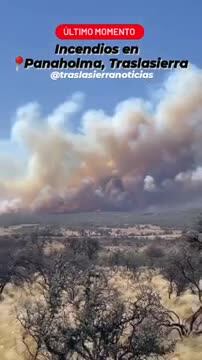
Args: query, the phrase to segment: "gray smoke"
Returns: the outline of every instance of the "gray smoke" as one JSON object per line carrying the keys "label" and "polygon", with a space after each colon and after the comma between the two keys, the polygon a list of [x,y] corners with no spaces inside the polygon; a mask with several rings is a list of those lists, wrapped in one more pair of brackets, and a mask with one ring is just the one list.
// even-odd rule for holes
{"label": "gray smoke", "polygon": [[[90,110],[84,113],[80,120],[80,129],[76,132],[72,130],[71,121],[72,116],[78,116],[83,100],[81,95],[77,94],[54,110],[50,115],[44,118],[38,104],[29,104],[17,110],[10,138],[0,157],[1,172],[0,177],[0,212],[7,212],[20,210],[62,212],[93,210],[99,209],[106,210],[121,210],[140,209],[152,206],[164,206],[168,204],[186,203],[201,199],[202,181],[202,70],[193,67],[189,69],[176,72],[171,75],[154,97],[155,102],[132,98],[119,104],[115,109],[112,116],[107,115],[104,111]],[[3,139],[0,143],[2,148]]]}

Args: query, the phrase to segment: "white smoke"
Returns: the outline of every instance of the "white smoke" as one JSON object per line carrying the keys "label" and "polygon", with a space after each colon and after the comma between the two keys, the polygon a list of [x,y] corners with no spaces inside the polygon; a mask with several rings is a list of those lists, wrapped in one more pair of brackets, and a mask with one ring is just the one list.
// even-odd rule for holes
{"label": "white smoke", "polygon": [[[59,106],[50,114],[44,117],[40,107],[37,103],[31,103],[17,110],[10,137],[4,145],[5,140],[0,140],[1,155],[0,160],[1,171],[0,176],[0,212],[7,212],[20,210],[64,212],[68,211],[106,209],[131,209],[142,208],[153,205],[190,201],[201,198],[202,178],[202,70],[193,67],[189,69],[173,73],[158,92],[158,103],[141,99],[132,98],[117,105],[111,117],[102,110],[90,110],[79,116],[83,102],[83,94],[75,94],[68,100]],[[76,116],[79,129],[75,131],[72,121]]]}
{"label": "white smoke", "polygon": [[156,190],[156,186],[155,181],[153,177],[149,175],[147,175],[144,180],[144,189],[145,191],[152,192]]}

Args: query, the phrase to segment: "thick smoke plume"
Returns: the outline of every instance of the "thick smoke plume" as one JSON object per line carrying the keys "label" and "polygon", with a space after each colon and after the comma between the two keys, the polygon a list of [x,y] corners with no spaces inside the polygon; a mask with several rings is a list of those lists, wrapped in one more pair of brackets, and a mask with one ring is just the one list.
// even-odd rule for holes
{"label": "thick smoke plume", "polygon": [[[10,139],[0,141],[0,212],[8,212],[22,210],[56,212],[103,210],[126,210],[193,202],[201,200],[202,182],[202,70],[192,67],[187,70],[182,70],[172,74],[155,95],[152,101],[145,101],[141,99],[132,98],[119,104],[110,116],[101,110],[90,110],[81,115],[81,108],[83,101],[81,94],[74,94],[71,99],[59,106],[49,116],[43,116],[39,107],[36,103],[29,104],[17,110],[12,129]],[[75,122],[80,125],[75,129]]]}

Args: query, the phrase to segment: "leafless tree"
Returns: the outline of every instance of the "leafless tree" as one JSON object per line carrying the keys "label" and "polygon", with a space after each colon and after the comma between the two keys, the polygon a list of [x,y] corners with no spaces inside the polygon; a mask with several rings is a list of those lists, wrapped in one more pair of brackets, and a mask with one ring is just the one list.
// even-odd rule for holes
{"label": "leafless tree", "polygon": [[184,290],[190,289],[193,293],[197,294],[199,301],[202,302],[202,287],[201,283],[202,277],[202,252],[186,244],[182,243],[180,247],[170,252],[162,264],[162,268],[161,270],[163,275],[169,282],[169,298],[175,289],[178,297]]}
{"label": "leafless tree", "polygon": [[[36,299],[32,297],[24,305],[17,317],[24,329],[23,340],[28,350],[31,359],[38,359],[42,356],[47,359],[62,360],[76,359],[97,360],[111,359],[115,360],[144,359],[149,356],[161,357],[172,350],[172,344],[167,337],[168,333],[162,324],[163,320],[163,309],[160,303],[160,299],[149,287],[141,287],[135,303],[126,303],[122,301],[117,291],[110,286],[108,280],[104,274],[93,269],[76,276],[70,272],[69,277],[61,275],[62,268],[56,267],[52,275],[52,281],[48,283],[40,283],[40,290]],[[157,315],[160,310],[161,323]]]}

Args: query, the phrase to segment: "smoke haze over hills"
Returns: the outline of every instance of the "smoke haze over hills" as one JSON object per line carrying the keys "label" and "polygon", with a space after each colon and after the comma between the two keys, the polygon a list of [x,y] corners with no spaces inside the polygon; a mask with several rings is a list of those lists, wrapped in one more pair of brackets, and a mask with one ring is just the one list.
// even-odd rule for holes
{"label": "smoke haze over hills", "polygon": [[[36,103],[32,103],[17,109],[9,140],[0,140],[0,165],[1,169],[0,180],[0,213],[6,213],[24,211],[62,212],[104,210],[133,210],[159,206],[186,204],[201,201],[202,179],[202,70],[193,67],[189,69],[172,73],[153,98],[154,101],[132,98],[118,104],[111,117],[102,110],[90,110],[82,114],[83,94],[73,94],[72,98],[60,105],[48,116],[43,116],[40,106]],[[72,125],[74,117],[79,117],[80,127],[75,131]]]}

